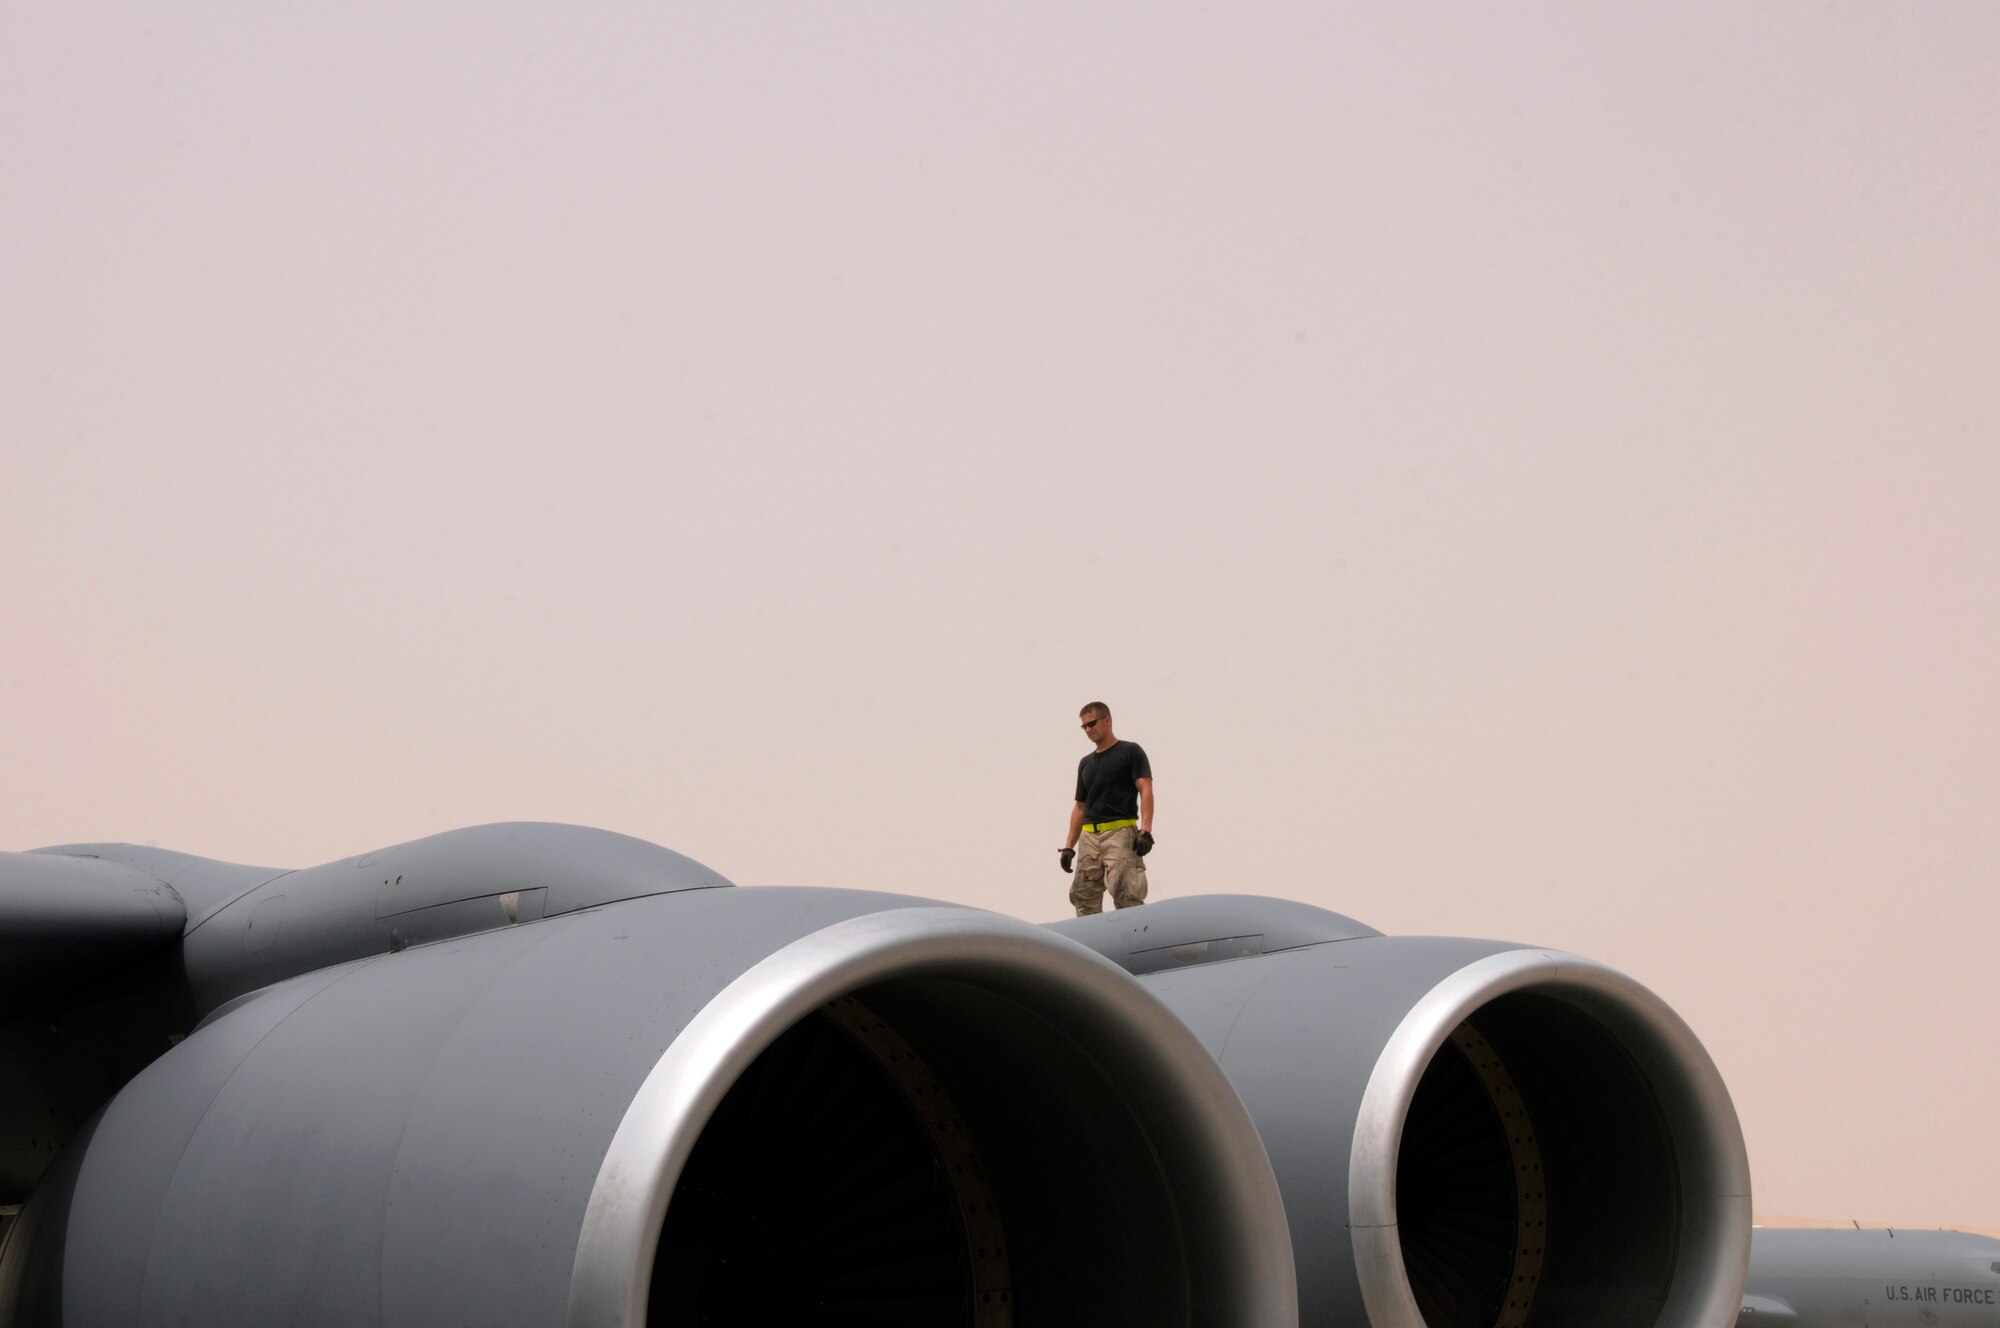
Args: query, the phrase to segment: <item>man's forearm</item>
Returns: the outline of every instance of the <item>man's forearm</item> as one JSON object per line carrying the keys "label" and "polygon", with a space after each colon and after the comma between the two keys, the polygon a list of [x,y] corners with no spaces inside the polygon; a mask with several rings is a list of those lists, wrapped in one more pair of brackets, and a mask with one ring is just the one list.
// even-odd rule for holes
{"label": "man's forearm", "polygon": [[1074,803],[1070,817],[1065,848],[1073,848],[1078,843],[1085,813],[1084,803]]}
{"label": "man's forearm", "polygon": [[1154,793],[1149,785],[1141,791],[1139,801],[1139,829],[1147,832],[1151,831],[1154,812]]}

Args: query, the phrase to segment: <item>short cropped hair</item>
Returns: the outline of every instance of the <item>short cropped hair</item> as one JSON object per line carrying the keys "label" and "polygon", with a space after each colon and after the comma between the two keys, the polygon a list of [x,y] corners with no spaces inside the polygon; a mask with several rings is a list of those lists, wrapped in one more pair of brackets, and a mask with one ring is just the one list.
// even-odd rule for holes
{"label": "short cropped hair", "polygon": [[1106,704],[1100,701],[1093,701],[1084,706],[1079,712],[1079,718],[1088,718],[1095,715],[1105,718],[1111,718],[1111,712]]}

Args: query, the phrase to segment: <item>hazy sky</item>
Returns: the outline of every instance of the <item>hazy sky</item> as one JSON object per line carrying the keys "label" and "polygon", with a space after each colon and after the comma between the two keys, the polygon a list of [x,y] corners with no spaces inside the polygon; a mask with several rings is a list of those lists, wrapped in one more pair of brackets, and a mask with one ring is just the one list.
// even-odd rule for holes
{"label": "hazy sky", "polygon": [[738,880],[892,888],[1048,919],[1067,911],[1057,866],[1085,700],[1104,698],[1157,767],[1156,895],[1245,890],[1312,900],[1393,931],[1496,935],[1578,950],[1626,968],[1682,1010],[1724,1069],[1748,1133],[1760,1211],[1929,1223],[2000,1224],[2000,79],[2000,4],[1648,4],[0,5],[0,848],[111,838],[295,867],[470,823],[532,817],[607,826],[679,848]]}

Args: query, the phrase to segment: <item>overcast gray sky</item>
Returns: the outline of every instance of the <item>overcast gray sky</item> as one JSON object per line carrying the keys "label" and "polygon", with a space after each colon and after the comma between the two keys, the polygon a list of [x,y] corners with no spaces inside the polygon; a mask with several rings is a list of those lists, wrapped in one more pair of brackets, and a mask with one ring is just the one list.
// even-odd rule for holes
{"label": "overcast gray sky", "polygon": [[885,887],[1050,919],[1066,909],[1057,869],[1084,700],[1105,699],[1157,766],[1157,895],[1243,890],[1304,898],[1396,931],[1490,934],[1574,949],[1623,966],[1678,1006],[1718,1058],[1745,1119],[1762,1212],[2000,1225],[2000,887],[2000,5],[1652,4],[4,5],[0,31],[0,848],[119,838],[294,867],[469,823],[528,817],[601,825],[673,845],[741,881]]}

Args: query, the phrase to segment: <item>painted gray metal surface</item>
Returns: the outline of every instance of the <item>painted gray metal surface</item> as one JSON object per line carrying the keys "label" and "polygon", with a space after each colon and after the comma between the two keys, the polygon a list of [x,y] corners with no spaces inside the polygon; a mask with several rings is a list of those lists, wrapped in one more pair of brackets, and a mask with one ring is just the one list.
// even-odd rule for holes
{"label": "painted gray metal surface", "polygon": [[181,933],[186,914],[181,899],[159,879],[132,867],[91,858],[0,852],[0,1018],[102,970],[104,966],[163,945]]}
{"label": "painted gray metal surface", "polygon": [[1759,1228],[1753,1234],[1749,1275],[1738,1323],[1744,1328],[1777,1324],[1804,1328],[2000,1328],[2000,1240],[1966,1232],[1929,1230]]}
{"label": "painted gray metal surface", "polygon": [[[177,983],[193,1031],[124,1086],[45,1175],[0,1254],[0,1322],[28,1325],[642,1324],[650,1256],[679,1162],[723,1090],[777,1032],[856,984],[975,1106],[1009,1199],[1035,1218],[1017,1243],[1025,1305],[1040,1292],[1040,1322],[1292,1328],[1298,1289],[1278,1187],[1249,1113],[1207,1052],[1157,998],[1087,949],[1022,922],[896,896],[798,888],[723,889],[715,873],[656,846],[568,826],[478,827],[302,872],[217,871],[157,850],[85,874],[147,890],[194,878],[205,914],[155,980]],[[1143,1238],[1074,1256],[1119,1225]],[[87,869],[34,863],[35,880]],[[182,921],[163,914],[150,935],[170,938]]]}
{"label": "painted gray metal surface", "polygon": [[[1109,1260],[1082,1286],[1108,1298],[1093,1307],[1076,1294],[1052,1316],[1064,1322],[1187,1322],[1192,1325],[1297,1323],[1296,1279],[1281,1201],[1259,1137],[1239,1099],[1196,1040],[1155,1000],[1118,971],[1026,924],[953,907],[867,913],[814,933],[761,961],[705,1006],[651,1070],[605,1153],[583,1222],[566,1324],[571,1328],[613,1328],[645,1322],[644,1255],[656,1242],[678,1172],[708,1116],[759,1047],[829,998],[894,979],[935,976],[984,985],[994,994],[1032,1009],[1060,995],[1064,1037],[1084,1045],[1131,1109],[1148,1151],[1172,1176],[1178,1231],[1191,1265],[1185,1303],[1135,1314],[1143,1300],[1168,1288],[1124,1285]],[[1077,1235],[1097,1245],[1107,1233],[1086,1225]],[[1086,1086],[1070,1082],[1049,1088],[1080,1094]],[[1084,1147],[1094,1154],[1114,1146],[1108,1139]],[[1104,1218],[1136,1222],[1113,1207]]]}
{"label": "painted gray metal surface", "polygon": [[662,896],[352,963],[287,982],[223,1014],[134,1081],[108,1108],[82,1164],[71,1213],[65,1322],[72,1325],[237,1324],[551,1324],[563,1321],[578,1229],[603,1154],[635,1092],[684,1024],[735,977],[780,944],[854,913],[902,905],[896,897],[803,890]]}
{"label": "painted gray metal surface", "polygon": [[[657,1240],[681,1164],[725,1091],[774,1037],[831,997],[858,994],[951,1084],[1015,1214],[1024,1322],[1423,1328],[1398,1242],[1398,1148],[1417,1082],[1463,1021],[1486,1027],[1548,1133],[1551,1164],[1573,1179],[1550,1220],[1592,1235],[1553,1255],[1526,1328],[1716,1326],[1741,1310],[1748,1239],[1748,1171],[1729,1098],[1694,1035],[1644,988],[1587,959],[1497,941],[1386,937],[1353,919],[1281,900],[1209,896],[1038,928],[962,909],[867,892],[733,888],[706,867],[644,842],[575,826],[476,826],[296,873],[210,862],[161,850],[98,844],[0,858],[0,919],[54,918],[54,936],[170,957],[130,976],[192,1034],[125,1085],[47,1173],[0,1255],[0,1323],[43,1324],[640,1324]],[[26,999],[53,999],[48,970],[27,970]]]}
{"label": "painted gray metal surface", "polygon": [[1490,942],[1459,942],[1426,956],[1428,963],[1371,964],[1361,973],[1347,966],[1356,942],[1349,941],[1148,976],[1149,986],[1191,1026],[1217,1058],[1251,1110],[1280,1181],[1301,1277],[1301,1322],[1309,1328],[1337,1328],[1360,1321],[1368,1308],[1362,1285],[1363,1265],[1351,1224],[1348,1168],[1371,1071],[1397,1025],[1443,975],[1496,951]]}
{"label": "painted gray metal surface", "polygon": [[182,900],[186,915],[185,930],[192,930],[219,909],[261,883],[287,873],[282,869],[224,862],[157,847],[119,843],[86,843],[55,846],[35,850],[36,855],[95,859],[132,868],[168,886]]}
{"label": "painted gray metal surface", "polygon": [[1327,942],[1382,935],[1376,930],[1349,917],[1293,901],[1253,895],[1204,895],[1167,900],[1157,906],[1062,920],[1049,924],[1050,928],[1098,952],[1133,974],[1148,974],[1228,959],[1279,952]]}
{"label": "painted gray metal surface", "polygon": [[76,844],[0,856],[0,958],[17,937],[23,952],[0,976],[0,1001],[16,986],[32,999],[46,988],[42,973],[66,966],[72,953],[127,949],[181,932],[188,988],[199,1012],[294,974],[356,958],[637,897],[730,885],[719,873],[672,850],[614,832],[554,823],[514,822],[464,828],[298,871],[216,862],[169,850],[122,844]]}
{"label": "painted gray metal surface", "polygon": [[730,885],[720,874],[674,851],[622,834],[552,823],[521,822],[479,826],[439,834],[316,867],[274,876],[216,909],[190,930],[183,944],[189,987],[198,1009],[205,1011],[243,993],[299,972],[418,944],[514,925],[524,903],[530,915],[551,917],[626,899]]}
{"label": "painted gray metal surface", "polygon": [[[1721,1078],[1688,1028],[1652,993],[1591,960],[1482,939],[1388,938],[1350,919],[1326,913],[1317,928],[1327,939],[1299,941],[1275,954],[1222,955],[1198,942],[1258,934],[1311,938],[1305,906],[1238,896],[1167,900],[1129,914],[1105,914],[1053,926],[1127,965],[1199,1035],[1237,1087],[1262,1134],[1283,1192],[1301,1279],[1301,1323],[1326,1328],[1368,1322],[1373,1328],[1423,1328],[1405,1273],[1395,1226],[1395,1184],[1402,1123],[1418,1078],[1460,1020],[1515,993],[1537,993],[1602,1029],[1606,1035],[1588,1054],[1608,1062],[1631,1060],[1657,1102],[1661,1147],[1678,1151],[1670,1194],[1663,1180],[1646,1196],[1633,1176],[1632,1204],[1677,1210],[1675,1230],[1631,1238],[1656,1266],[1645,1274],[1609,1267],[1592,1287],[1581,1273],[1545,1291],[1532,1323],[1712,1328],[1737,1312],[1745,1276],[1750,1213],[1748,1166],[1741,1133]],[[1615,1183],[1590,1196],[1608,1223],[1619,1217]],[[1141,938],[1169,937],[1180,959],[1169,969],[1157,965],[1158,949]]]}

